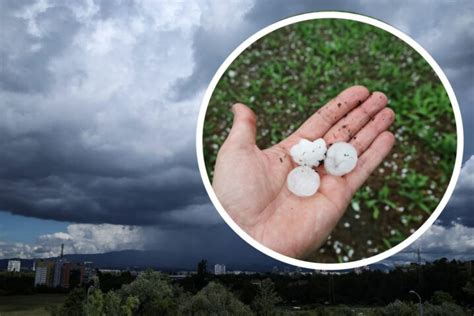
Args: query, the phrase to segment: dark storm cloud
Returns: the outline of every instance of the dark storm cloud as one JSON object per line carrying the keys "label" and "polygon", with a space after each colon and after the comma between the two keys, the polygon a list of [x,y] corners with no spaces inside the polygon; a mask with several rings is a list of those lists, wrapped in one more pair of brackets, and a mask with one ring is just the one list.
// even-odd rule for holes
{"label": "dark storm cloud", "polygon": [[[31,177],[26,174],[24,179],[18,174],[13,179],[0,179],[2,208],[22,215],[67,221],[96,223],[101,222],[124,224],[135,224],[150,225],[160,223],[164,225],[172,225],[164,219],[170,218],[170,213],[182,211],[191,206],[195,208],[205,206],[210,207],[207,196],[202,186],[199,174],[196,172],[197,166],[187,167],[169,163],[134,172],[127,172],[127,170],[99,169],[101,166],[94,166],[82,173],[86,166],[82,166],[78,164],[63,164],[59,166],[49,166],[42,164],[41,159],[36,166],[37,170],[43,171]],[[186,219],[183,213],[183,219],[176,218],[173,222],[181,225]],[[206,217],[210,214],[193,214],[199,219],[198,215]]]}
{"label": "dark storm cloud", "polygon": [[[131,1],[70,2],[34,2],[21,6],[14,2],[3,2],[2,21],[0,91],[0,149],[0,210],[32,217],[87,223],[108,223],[134,225],[156,225],[163,227],[209,226],[221,222],[210,204],[202,184],[196,161],[194,134],[198,102],[191,100],[180,102],[168,100],[166,96],[173,82],[188,75],[192,64],[189,36],[199,21],[199,12],[182,12],[180,8],[163,11],[160,5],[152,2],[139,4]],[[178,16],[185,18],[181,24],[170,24]]]}
{"label": "dark storm cloud", "polygon": [[440,217],[441,223],[446,226],[450,226],[454,223],[458,223],[470,227],[474,227],[474,215],[473,211],[474,199],[474,154],[465,163],[462,168],[459,179],[457,183],[456,188],[446,208]]}

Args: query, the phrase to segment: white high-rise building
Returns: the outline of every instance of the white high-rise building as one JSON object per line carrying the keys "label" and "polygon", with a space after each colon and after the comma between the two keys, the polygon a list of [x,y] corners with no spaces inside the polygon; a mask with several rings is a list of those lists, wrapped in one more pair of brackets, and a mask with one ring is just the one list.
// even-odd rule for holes
{"label": "white high-rise building", "polygon": [[48,268],[44,266],[45,267],[41,266],[36,268],[35,279],[35,286],[41,285],[45,285],[47,284]]}
{"label": "white high-rise building", "polygon": [[20,272],[21,266],[21,261],[17,260],[9,260],[7,270],[10,272]]}
{"label": "white high-rise building", "polygon": [[215,264],[214,269],[214,274],[217,275],[221,275],[226,274],[226,266],[222,264]]}

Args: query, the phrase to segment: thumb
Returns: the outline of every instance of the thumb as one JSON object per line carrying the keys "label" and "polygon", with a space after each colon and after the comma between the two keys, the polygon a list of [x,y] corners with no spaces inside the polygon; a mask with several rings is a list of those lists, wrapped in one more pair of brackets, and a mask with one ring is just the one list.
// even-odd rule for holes
{"label": "thumb", "polygon": [[228,140],[235,144],[242,145],[242,146],[249,145],[254,145],[256,142],[256,117],[253,111],[249,108],[243,104],[237,103],[232,106],[232,110],[234,115],[233,125],[229,135]]}

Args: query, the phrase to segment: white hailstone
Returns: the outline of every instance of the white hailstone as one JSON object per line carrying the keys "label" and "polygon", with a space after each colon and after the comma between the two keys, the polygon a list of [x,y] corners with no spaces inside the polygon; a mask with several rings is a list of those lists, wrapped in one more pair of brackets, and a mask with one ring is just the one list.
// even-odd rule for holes
{"label": "white hailstone", "polygon": [[348,143],[343,142],[339,142],[334,144],[328,149],[324,163],[325,170],[330,174],[336,176],[342,176],[352,171],[355,167],[357,163],[358,158],[356,149],[352,145]]}
{"label": "white hailstone", "polygon": [[357,201],[353,201],[352,200],[351,205],[354,211],[359,212],[360,210],[360,206],[358,202]]}
{"label": "white hailstone", "polygon": [[354,249],[351,248],[348,252],[348,256],[351,257],[352,257],[354,253]]}
{"label": "white hailstone", "polygon": [[289,190],[294,194],[301,197],[307,197],[312,195],[316,193],[319,187],[320,183],[320,178],[318,173],[309,167],[304,166],[300,166],[295,168],[288,174],[287,181],[287,186]]}
{"label": "white hailstone", "polygon": [[228,75],[230,78],[234,78],[237,74],[237,72],[233,70],[229,70]]}
{"label": "white hailstone", "polygon": [[320,161],[324,160],[327,149],[325,141],[321,138],[312,142],[306,139],[301,139],[299,143],[295,145],[290,149],[290,153],[294,161],[298,164],[303,166],[316,167],[319,165]]}

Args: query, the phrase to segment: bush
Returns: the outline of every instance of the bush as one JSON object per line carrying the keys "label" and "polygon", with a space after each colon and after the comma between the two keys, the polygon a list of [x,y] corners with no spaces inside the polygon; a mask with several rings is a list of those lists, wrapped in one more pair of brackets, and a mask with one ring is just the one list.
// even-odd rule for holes
{"label": "bush", "polygon": [[125,300],[130,297],[136,298],[138,302],[137,311],[138,314],[149,315],[172,315],[178,308],[178,293],[171,283],[169,278],[161,273],[148,270],[136,277],[136,280],[129,284],[123,286],[120,292],[122,299]]}
{"label": "bush", "polygon": [[276,292],[274,283],[268,278],[262,281],[259,288],[257,295],[254,300],[252,305],[255,312],[259,315],[274,315],[275,305],[279,303],[281,299]]}
{"label": "bush", "polygon": [[443,291],[436,291],[432,296],[430,302],[435,305],[440,305],[444,303],[449,303],[454,304],[455,302],[454,298],[448,293]]}
{"label": "bush", "polygon": [[82,288],[77,288],[72,290],[61,307],[57,310],[53,311],[59,316],[82,316],[84,313],[83,304],[85,300],[86,296],[86,291]]}
{"label": "bush", "polygon": [[241,302],[227,289],[221,284],[215,282],[211,282],[181,307],[180,312],[186,315],[244,315],[252,315],[252,311],[246,305]]}
{"label": "bush", "polygon": [[458,316],[467,315],[460,306],[457,305],[452,303],[445,302],[440,305],[434,305],[427,303],[424,307],[424,315],[427,316]]}
{"label": "bush", "polygon": [[395,302],[391,303],[385,307],[381,309],[381,315],[386,316],[411,316],[418,315],[418,311],[417,307],[413,304],[411,303],[407,303],[397,300]]}

